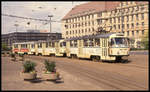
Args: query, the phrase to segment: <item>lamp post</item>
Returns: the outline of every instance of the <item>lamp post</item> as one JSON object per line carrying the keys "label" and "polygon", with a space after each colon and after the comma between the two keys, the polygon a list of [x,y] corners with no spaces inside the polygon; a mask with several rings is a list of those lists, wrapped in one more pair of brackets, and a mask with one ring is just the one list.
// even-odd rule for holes
{"label": "lamp post", "polygon": [[17,28],[19,25],[18,24],[14,24],[15,27],[16,25],[16,33],[18,31]]}
{"label": "lamp post", "polygon": [[17,42],[17,30],[18,32],[17,28],[19,25],[18,24],[14,24],[15,27],[16,25],[16,30],[15,41],[13,42]]}
{"label": "lamp post", "polygon": [[50,18],[49,22],[50,20],[50,32],[51,34],[51,17],[53,17],[53,15],[48,15],[49,19]]}

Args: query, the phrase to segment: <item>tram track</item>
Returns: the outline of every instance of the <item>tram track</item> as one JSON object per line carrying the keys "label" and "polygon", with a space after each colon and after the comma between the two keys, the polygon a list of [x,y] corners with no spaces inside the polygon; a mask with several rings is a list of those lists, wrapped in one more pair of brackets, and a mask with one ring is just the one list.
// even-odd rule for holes
{"label": "tram track", "polygon": [[[124,89],[122,88],[129,89],[144,89],[146,88],[140,85],[139,86],[137,82],[130,79],[129,77],[125,76],[125,77],[119,74],[113,73],[106,71],[103,70],[99,71],[94,71],[86,67],[79,66],[81,65],[76,66],[72,65],[70,67],[70,63],[69,65],[65,65],[66,63],[63,65],[63,63],[61,63],[61,65],[69,67],[69,68],[71,68],[66,70],[75,69],[71,71],[76,72],[76,74],[80,74],[85,76],[89,76],[87,77],[90,78],[93,82],[93,79],[99,83],[97,84],[101,83],[100,84],[102,83],[110,86],[111,87],[115,88],[116,89]],[[81,69],[80,70],[80,71],[77,70]],[[82,67],[82,69],[80,68]]]}
{"label": "tram track", "polygon": [[[130,77],[122,75],[118,73],[114,73],[110,72],[95,68],[98,71],[94,71],[91,69],[88,68],[94,68],[92,67],[86,67],[81,64],[76,65],[74,64],[73,66],[72,62],[68,62],[69,60],[70,59],[62,58],[58,58],[56,57],[52,59],[51,57],[39,57],[33,56],[32,58],[33,60],[37,59],[37,60],[41,59],[45,60],[43,59],[51,59],[56,61],[57,66],[61,69],[66,71],[76,76],[81,77],[81,75],[83,79],[87,79],[86,80],[96,84],[99,86],[103,86],[103,88],[108,89],[115,89],[119,90],[126,89],[131,89],[135,90],[140,89],[146,89],[143,85],[143,84],[138,82],[131,79],[130,78]],[[125,66],[123,65],[125,68],[126,66],[125,64]],[[66,60],[66,62],[63,61]],[[138,68],[140,67],[135,67]],[[118,65],[120,65],[119,63]],[[141,70],[141,67],[140,68]]]}

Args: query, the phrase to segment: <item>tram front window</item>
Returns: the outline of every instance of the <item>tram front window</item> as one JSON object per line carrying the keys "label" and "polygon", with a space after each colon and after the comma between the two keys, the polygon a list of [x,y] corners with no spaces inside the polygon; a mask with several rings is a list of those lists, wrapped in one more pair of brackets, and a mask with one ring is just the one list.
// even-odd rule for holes
{"label": "tram front window", "polygon": [[111,45],[110,43],[111,47],[128,47],[128,42],[127,38],[112,38],[111,41]]}

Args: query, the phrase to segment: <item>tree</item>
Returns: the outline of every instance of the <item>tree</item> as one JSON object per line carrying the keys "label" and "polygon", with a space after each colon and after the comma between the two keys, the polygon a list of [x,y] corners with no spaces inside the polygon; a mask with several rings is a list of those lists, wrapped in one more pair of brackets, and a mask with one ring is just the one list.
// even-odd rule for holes
{"label": "tree", "polygon": [[142,38],[142,47],[143,45],[145,49],[148,50],[149,48],[149,36],[147,31],[144,36]]}
{"label": "tree", "polygon": [[5,43],[2,43],[2,48],[1,49],[6,51],[10,50],[10,47],[9,49]]}

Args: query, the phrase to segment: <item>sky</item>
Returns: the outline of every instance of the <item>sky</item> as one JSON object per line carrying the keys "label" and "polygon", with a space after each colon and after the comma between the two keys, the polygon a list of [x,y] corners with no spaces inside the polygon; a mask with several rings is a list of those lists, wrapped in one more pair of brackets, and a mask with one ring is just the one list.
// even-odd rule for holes
{"label": "sky", "polygon": [[[26,2],[20,1],[13,2],[9,1],[3,1],[1,7],[2,11],[1,12],[2,14],[6,14],[18,16],[23,17],[39,19],[44,19],[49,20],[48,14],[49,15],[53,15],[52,20],[53,21],[59,21],[57,22],[52,22],[52,32],[54,33],[59,32],[57,33],[61,33],[61,20],[71,9],[77,5],[83,4],[84,3],[88,3],[85,1],[76,1],[78,2],[72,1],[74,2],[70,1],[57,2],[47,1],[40,2],[34,1],[35,2],[31,1]],[[17,32],[24,32],[30,29],[48,30],[48,33],[50,29],[50,25],[49,22],[31,20],[27,19],[23,19],[11,17],[5,16],[1,16],[1,22],[2,28],[1,33],[4,34],[15,32],[16,32],[17,29]],[[16,28],[15,24],[16,24],[20,25]],[[30,22],[30,24],[29,25],[26,23]]]}

